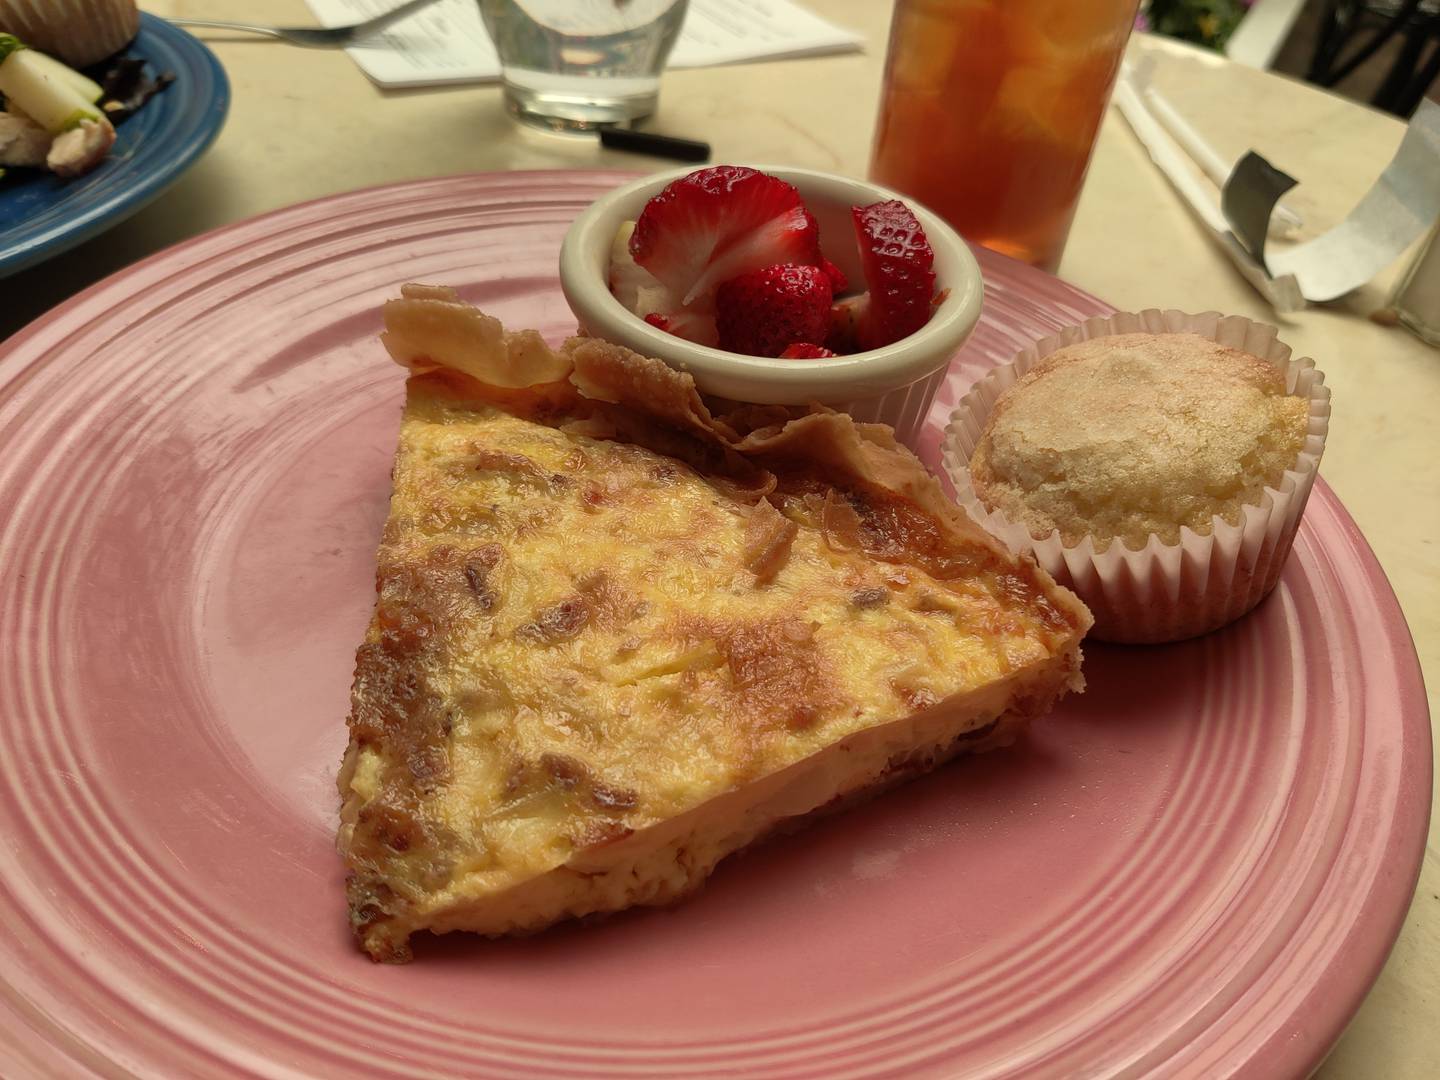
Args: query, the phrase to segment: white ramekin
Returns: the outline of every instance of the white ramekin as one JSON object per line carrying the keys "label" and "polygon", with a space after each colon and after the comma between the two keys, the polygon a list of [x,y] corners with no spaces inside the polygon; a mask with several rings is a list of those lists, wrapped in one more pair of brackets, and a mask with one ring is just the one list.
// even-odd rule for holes
{"label": "white ramekin", "polygon": [[937,216],[912,199],[863,181],[799,168],[753,166],[794,185],[819,223],[823,252],[859,287],[863,281],[850,208],[902,197],[919,219],[934,252],[937,288],[949,290],[925,326],[905,339],[883,348],[836,358],[801,360],[750,357],[695,344],[650,326],[620,304],[607,285],[610,248],[620,224],[638,217],[646,202],[671,182],[694,168],[676,169],[634,181],[600,197],[571,224],[560,254],[561,287],[583,331],[663,361],[692,375],[702,393],[741,402],[787,405],[821,402],[862,420],[889,423],[902,443],[912,446],[951,360],[973,330],[981,310],[983,287],[979,266],[965,242]]}

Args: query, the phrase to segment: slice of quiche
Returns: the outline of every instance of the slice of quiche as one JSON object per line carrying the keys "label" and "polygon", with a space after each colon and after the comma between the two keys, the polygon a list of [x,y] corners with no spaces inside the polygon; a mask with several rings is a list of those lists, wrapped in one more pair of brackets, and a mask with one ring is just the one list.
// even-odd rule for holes
{"label": "slice of quiche", "polygon": [[888,429],[829,411],[743,408],[717,416],[683,373],[604,342],[579,337],[552,351],[535,332],[511,333],[443,288],[410,285],[386,307],[384,345],[411,372],[377,574],[378,605],[357,659],[348,748],[341,771],[340,850],[349,867],[349,916],[359,943],[376,961],[406,961],[413,932],[466,930],[495,935],[538,930],[561,919],[674,900],[700,884],[722,858],[773,830],[969,751],[1000,746],[1068,689],[1081,688],[1079,643],[1091,620],[1085,607],[1032,563],[1012,556],[964,516]]}

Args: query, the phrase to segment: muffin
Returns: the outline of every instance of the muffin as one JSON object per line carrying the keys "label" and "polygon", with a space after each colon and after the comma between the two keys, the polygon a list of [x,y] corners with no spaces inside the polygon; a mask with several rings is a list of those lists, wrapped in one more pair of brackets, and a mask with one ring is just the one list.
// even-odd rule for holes
{"label": "muffin", "polygon": [[83,67],[97,62],[123,49],[138,34],[139,12],[135,0],[0,0],[0,31],[13,34],[30,47],[57,57],[73,67]]}
{"label": "muffin", "polygon": [[1281,373],[1268,362],[1193,334],[1127,334],[1081,341],[1049,355],[1004,393],[989,416],[969,463],[976,496],[1041,539],[1057,529],[1063,542],[1072,546],[1090,535],[1098,553],[1116,539],[1139,551],[1153,534],[1166,544],[1178,544],[1182,526],[1207,535],[1216,517],[1238,525],[1243,504],[1259,505],[1265,486],[1275,486],[1295,462],[1308,434],[1308,402],[1288,394]]}
{"label": "muffin", "polygon": [[957,409],[946,435],[945,459],[960,500],[977,520],[1018,550],[1029,550],[1055,577],[1078,593],[1096,615],[1095,638],[1128,642],[1168,642],[1210,631],[1243,615],[1275,587],[1318,466],[1328,424],[1329,394],[1311,360],[1293,360],[1271,328],[1242,319],[1152,311],[1096,320],[1039,343],[979,382]]}

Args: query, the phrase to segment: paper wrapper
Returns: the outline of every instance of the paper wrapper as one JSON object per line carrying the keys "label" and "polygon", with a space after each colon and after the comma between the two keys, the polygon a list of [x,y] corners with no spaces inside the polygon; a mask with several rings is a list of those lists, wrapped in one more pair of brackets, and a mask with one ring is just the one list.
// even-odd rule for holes
{"label": "paper wrapper", "polygon": [[[1276,339],[1276,328],[1242,318],[1153,310],[1092,319],[1032,345],[976,383],[952,414],[943,445],[943,460],[959,501],[971,517],[1017,552],[1031,552],[1043,568],[1082,598],[1096,616],[1092,637],[1112,642],[1151,643],[1174,641],[1206,633],[1241,617],[1259,603],[1277,583],[1317,472],[1328,428],[1331,395],[1312,359],[1292,359],[1290,348]],[[1276,487],[1265,487],[1259,505],[1244,505],[1239,525],[1215,516],[1208,536],[1182,526],[1180,542],[1168,545],[1152,534],[1143,550],[1130,550],[1118,537],[1099,555],[1090,537],[1067,547],[1056,532],[1038,539],[999,511],[990,511],[978,500],[967,466],[985,423],[999,396],[1043,358],[1063,347],[1087,339],[1136,332],[1161,333],[1189,332],[1267,360],[1283,373],[1287,392],[1309,399],[1309,430],[1303,449]]]}
{"label": "paper wrapper", "polygon": [[135,0],[0,0],[0,30],[14,34],[29,46],[52,55],[75,67],[88,66],[117,52],[134,38],[139,29],[139,13]]}

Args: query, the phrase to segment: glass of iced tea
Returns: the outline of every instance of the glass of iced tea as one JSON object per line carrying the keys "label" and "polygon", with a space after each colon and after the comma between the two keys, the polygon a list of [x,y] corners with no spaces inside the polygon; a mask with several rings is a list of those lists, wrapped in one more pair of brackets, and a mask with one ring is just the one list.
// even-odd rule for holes
{"label": "glass of iced tea", "polygon": [[1139,0],[898,0],[893,19],[871,165],[871,179],[918,199],[949,220],[969,240],[1051,271],[1058,265],[1090,159],[1092,148],[1136,13]]}

